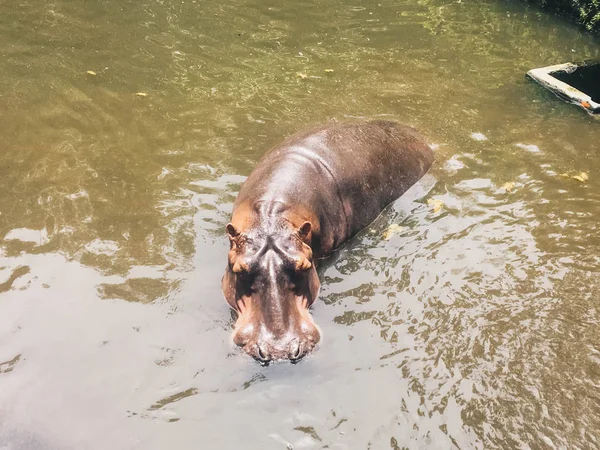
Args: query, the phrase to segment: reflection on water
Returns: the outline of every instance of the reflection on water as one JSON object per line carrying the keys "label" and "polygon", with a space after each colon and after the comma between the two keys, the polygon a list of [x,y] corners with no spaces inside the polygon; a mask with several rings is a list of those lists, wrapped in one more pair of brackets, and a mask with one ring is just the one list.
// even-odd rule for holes
{"label": "reflection on water", "polygon": [[[598,337],[600,237],[596,217],[600,202],[598,121],[559,101],[523,77],[529,68],[598,57],[598,43],[556,19],[524,6],[493,1],[448,3],[434,0],[399,2],[239,2],[187,1],[98,2],[78,1],[0,3],[0,271],[0,447],[13,449],[316,448],[590,448],[600,440],[600,341]],[[266,148],[307,125],[356,117],[384,117],[418,126],[436,148],[437,162],[430,174],[358,236],[321,265],[322,295],[313,312],[325,336],[319,350],[300,364],[260,367],[234,349],[230,339],[231,315],[219,291],[227,244],[222,235],[237,189]]]}

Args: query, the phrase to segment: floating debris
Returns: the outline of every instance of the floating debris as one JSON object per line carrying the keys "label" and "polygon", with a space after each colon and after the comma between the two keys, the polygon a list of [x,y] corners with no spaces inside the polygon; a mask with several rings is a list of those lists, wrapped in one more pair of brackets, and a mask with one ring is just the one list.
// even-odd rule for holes
{"label": "floating debris", "polygon": [[149,95],[145,92],[138,92],[134,94],[137,96],[140,97],[146,97]]}
{"label": "floating debris", "polygon": [[405,229],[401,226],[397,224],[391,224],[383,233],[382,235],[383,239],[388,240],[394,235],[399,233]]}
{"label": "floating debris", "polygon": [[471,138],[477,141],[485,141],[489,139],[483,134],[478,132],[477,132],[475,132],[471,134]]}
{"label": "floating debris", "polygon": [[95,76],[97,75],[96,72],[92,71],[93,70],[89,70],[86,72],[88,75]]}
{"label": "floating debris", "polygon": [[437,199],[429,199],[428,198],[427,203],[430,207],[432,207],[434,213],[436,213],[440,211],[444,206],[444,204],[441,200]]}
{"label": "floating debris", "polygon": [[516,143],[515,146],[516,146],[531,153],[541,153],[541,151],[538,146],[534,145],[535,144],[530,144]]}
{"label": "floating debris", "polygon": [[334,71],[334,69],[325,69],[324,71],[327,73],[333,73]]}
{"label": "floating debris", "polygon": [[505,182],[501,187],[501,189],[503,189],[507,192],[511,192],[514,188],[515,187],[515,183],[513,182]]}
{"label": "floating debris", "polygon": [[308,78],[309,77],[305,74],[300,72],[297,72],[296,75],[297,78],[304,79]]}
{"label": "floating debris", "polygon": [[566,178],[570,178],[578,181],[582,183],[586,183],[588,181],[589,177],[590,176],[586,173],[585,172],[581,172],[574,174],[564,173],[559,176],[561,176]]}

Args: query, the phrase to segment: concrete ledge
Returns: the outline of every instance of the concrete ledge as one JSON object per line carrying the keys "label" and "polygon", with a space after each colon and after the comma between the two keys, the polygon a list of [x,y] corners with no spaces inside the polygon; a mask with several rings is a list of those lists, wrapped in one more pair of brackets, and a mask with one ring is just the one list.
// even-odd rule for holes
{"label": "concrete ledge", "polygon": [[527,76],[532,79],[564,100],[577,105],[581,107],[591,114],[596,114],[600,113],[600,104],[593,100],[591,95],[581,91],[567,83],[556,78],[553,74],[559,73],[572,74],[586,66],[582,64],[566,63],[531,70],[527,72]]}

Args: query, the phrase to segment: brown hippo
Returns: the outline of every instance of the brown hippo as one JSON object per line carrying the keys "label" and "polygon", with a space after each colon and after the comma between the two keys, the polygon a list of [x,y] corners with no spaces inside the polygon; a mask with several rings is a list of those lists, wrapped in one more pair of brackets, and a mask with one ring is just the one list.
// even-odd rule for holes
{"label": "brown hippo", "polygon": [[317,259],[326,257],[374,220],[384,208],[403,194],[428,171],[433,161],[433,153],[426,141],[411,127],[388,121],[333,123],[294,135],[266,153],[242,186],[234,205],[231,222],[225,227],[230,241],[228,262],[222,282],[222,288],[226,301],[238,314],[233,336],[234,342],[263,364],[279,359],[299,360],[318,343],[320,334],[309,312],[309,308],[317,298],[320,286],[316,268]]}

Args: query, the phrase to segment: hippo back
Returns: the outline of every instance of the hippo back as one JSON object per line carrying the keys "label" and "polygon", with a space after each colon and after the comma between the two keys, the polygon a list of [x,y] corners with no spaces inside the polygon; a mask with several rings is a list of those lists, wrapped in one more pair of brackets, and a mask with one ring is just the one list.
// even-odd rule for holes
{"label": "hippo back", "polygon": [[408,126],[388,121],[331,124],[294,135],[265,154],[240,191],[236,204],[251,201],[276,201],[291,205],[296,209],[312,216],[318,222],[315,227],[315,244],[313,248],[320,257],[328,254],[375,219],[386,206],[398,198],[425,174],[433,162],[433,151],[416,130]]}

